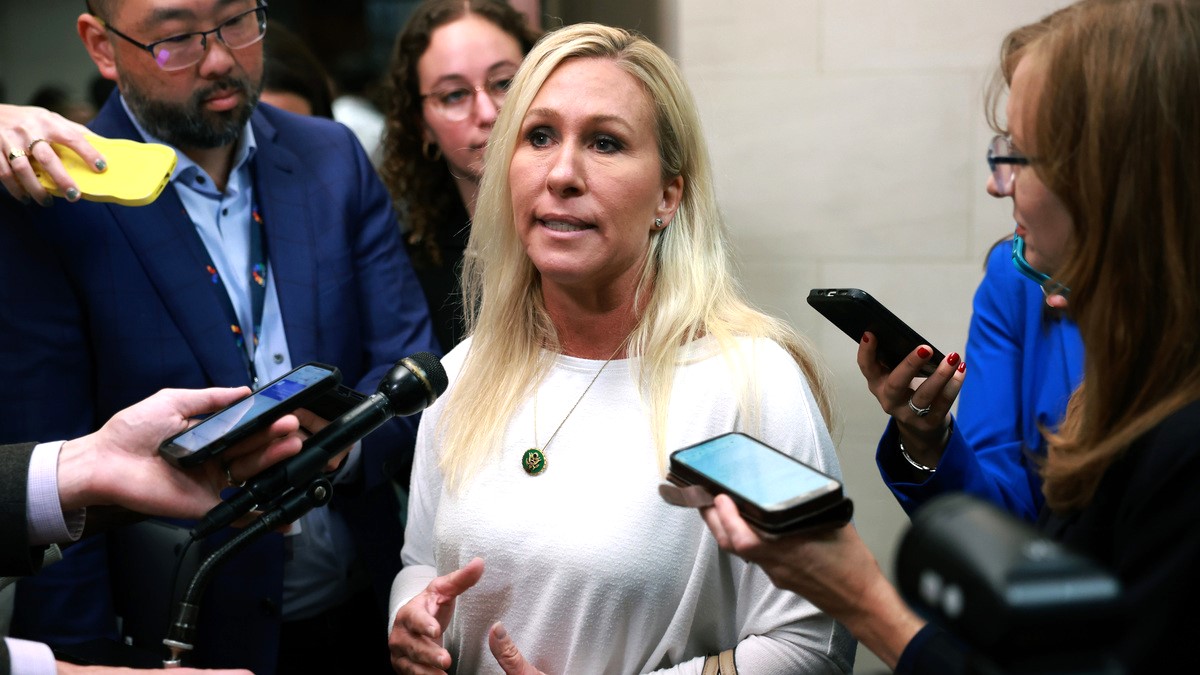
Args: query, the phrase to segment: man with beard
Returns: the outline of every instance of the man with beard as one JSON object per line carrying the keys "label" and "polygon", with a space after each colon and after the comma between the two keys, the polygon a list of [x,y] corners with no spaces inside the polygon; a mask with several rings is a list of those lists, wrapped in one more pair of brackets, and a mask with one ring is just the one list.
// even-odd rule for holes
{"label": "man with beard", "polygon": [[[45,208],[0,198],[0,441],[77,437],[93,430],[112,414],[162,388],[263,384],[310,360],[339,366],[347,384],[368,394],[397,359],[434,347],[427,310],[403,248],[389,197],[352,133],[335,122],[291,115],[257,102],[263,74],[263,44],[267,7],[256,0],[94,0],[77,22],[78,33],[101,75],[119,85],[90,127],[97,135],[165,143],[177,151],[178,163],[167,190],[151,205],[135,208],[95,202],[53,202]],[[213,581],[202,603],[194,665],[249,668],[257,672],[389,672],[382,628],[389,584],[399,568],[402,533],[395,483],[406,487],[416,422],[407,418],[391,422],[353,448],[335,478],[334,503],[305,517],[288,537],[275,532],[228,562]],[[64,561],[20,584],[13,633],[57,645],[118,636],[114,614],[138,611],[139,596],[111,584],[109,567],[131,551],[93,539],[70,549]],[[14,165],[47,150],[30,137],[23,153],[5,151]]]}

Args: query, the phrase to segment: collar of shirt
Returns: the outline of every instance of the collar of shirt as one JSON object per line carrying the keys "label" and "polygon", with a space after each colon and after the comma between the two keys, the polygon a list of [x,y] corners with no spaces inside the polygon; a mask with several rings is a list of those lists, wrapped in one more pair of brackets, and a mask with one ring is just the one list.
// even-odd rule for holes
{"label": "collar of shirt", "polygon": [[[152,135],[142,126],[137,118],[132,112],[123,96],[119,96],[120,102],[136,129],[146,142],[158,143],[170,147],[176,152],[178,160],[170,180],[177,183],[181,181],[190,188],[197,183],[196,176],[202,176],[209,187],[208,194],[219,196],[211,179],[199,166],[178,148]],[[239,173],[248,170],[248,164],[257,150],[257,143],[251,124],[247,122],[235,148],[233,167],[227,188],[227,193],[234,188],[234,183]]]}

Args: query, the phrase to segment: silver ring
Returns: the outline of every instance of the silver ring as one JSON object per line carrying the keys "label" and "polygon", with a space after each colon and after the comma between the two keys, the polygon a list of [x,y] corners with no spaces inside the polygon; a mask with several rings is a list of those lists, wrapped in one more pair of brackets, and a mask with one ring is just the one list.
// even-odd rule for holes
{"label": "silver ring", "polygon": [[911,396],[908,402],[908,407],[919,417],[924,417],[928,415],[931,411],[932,407],[932,402],[930,405],[923,408],[918,408],[913,402]]}
{"label": "silver ring", "polygon": [[21,149],[17,148],[15,149],[11,149],[7,154],[8,159],[10,163],[14,161],[18,158],[25,157],[27,153]]}
{"label": "silver ring", "polygon": [[36,138],[29,143],[26,149],[29,154],[33,154],[33,149],[36,144],[40,142],[49,142],[44,138]]}

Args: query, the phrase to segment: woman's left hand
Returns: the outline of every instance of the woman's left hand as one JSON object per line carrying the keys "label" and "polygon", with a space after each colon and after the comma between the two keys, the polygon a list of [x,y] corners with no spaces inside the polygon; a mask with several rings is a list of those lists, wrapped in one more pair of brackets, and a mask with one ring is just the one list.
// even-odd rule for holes
{"label": "woman's left hand", "polygon": [[488,638],[489,648],[506,675],[545,675],[527,662],[501,623],[497,622],[490,628]]}

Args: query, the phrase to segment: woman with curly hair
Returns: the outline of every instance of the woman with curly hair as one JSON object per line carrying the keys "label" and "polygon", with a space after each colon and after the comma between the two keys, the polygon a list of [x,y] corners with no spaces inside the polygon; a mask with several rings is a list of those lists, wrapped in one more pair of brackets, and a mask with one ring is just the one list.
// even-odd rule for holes
{"label": "woman with curly hair", "polygon": [[447,352],[464,337],[458,271],[470,230],[486,144],[513,75],[538,36],[527,27],[525,16],[500,0],[429,0],[416,8],[396,41],[389,74],[389,109],[380,171],[404,218],[406,246],[423,288],[441,345]]}

